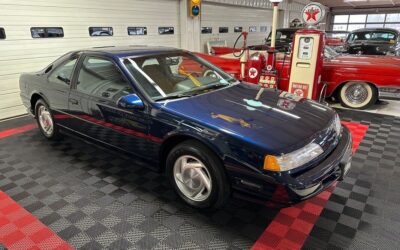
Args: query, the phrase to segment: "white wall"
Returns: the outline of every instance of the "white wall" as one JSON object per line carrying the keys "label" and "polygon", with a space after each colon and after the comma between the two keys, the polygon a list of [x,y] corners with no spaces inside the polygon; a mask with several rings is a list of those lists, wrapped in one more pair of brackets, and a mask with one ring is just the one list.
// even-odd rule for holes
{"label": "white wall", "polygon": [[[227,41],[228,46],[232,46],[240,33],[234,33],[234,27],[239,26],[243,27],[243,31],[249,31],[249,26],[256,26],[258,32],[249,33],[248,40],[248,45],[260,44],[270,31],[270,29],[272,22],[272,10],[268,9],[258,9],[236,6],[231,5],[225,6],[212,3],[205,3],[202,5],[203,13],[201,23],[201,27],[212,27],[213,34],[201,34],[201,43],[204,49],[207,41],[219,39]],[[229,33],[219,33],[219,27],[229,27]],[[268,32],[260,32],[260,26],[268,26]]]}
{"label": "white wall", "polygon": [[[0,119],[24,113],[25,109],[21,104],[19,93],[18,79],[21,72],[37,71],[43,68],[61,55],[72,50],[98,46],[142,44],[180,47],[181,32],[179,18],[179,0],[115,0],[111,1],[101,0],[58,0],[54,1],[44,0],[0,0],[1,11],[0,18],[0,26],[5,28],[7,39],[0,41]],[[64,27],[64,38],[54,38],[32,39],[30,31],[30,27]],[[114,37],[90,37],[88,31],[89,26],[98,26],[113,27]],[[148,36],[127,36],[127,26],[146,26],[148,30]],[[158,35],[158,26],[175,26],[175,35]]]}

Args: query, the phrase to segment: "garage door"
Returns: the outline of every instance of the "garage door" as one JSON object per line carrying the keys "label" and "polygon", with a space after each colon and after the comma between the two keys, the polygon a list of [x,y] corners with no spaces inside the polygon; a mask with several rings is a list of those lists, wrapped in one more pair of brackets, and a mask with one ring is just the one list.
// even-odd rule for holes
{"label": "garage door", "polygon": [[[55,1],[43,0],[3,0],[1,5],[2,9],[0,17],[0,28],[4,28],[7,39],[0,39],[0,119],[23,114],[25,110],[21,103],[19,95],[18,79],[21,72],[39,71],[59,56],[69,51],[83,48],[101,46],[118,46],[139,44],[156,45],[179,47],[180,43],[179,12],[179,0],[115,0],[111,1],[103,0],[59,0]],[[32,38],[31,27],[62,27],[64,38]],[[89,36],[89,27],[111,27],[113,36]],[[127,26],[134,27],[147,27],[147,35],[128,35]],[[166,27],[166,31],[164,35],[159,35],[159,27]],[[174,27],[173,35],[169,28]]]}
{"label": "garage door", "polygon": [[[235,32],[235,27],[242,27],[243,31],[249,31],[250,27],[256,32],[250,32],[248,39],[249,45],[260,44],[269,33],[272,22],[272,10],[266,9],[247,8],[238,6],[216,4],[207,2],[202,5],[203,11],[201,23],[202,27],[212,27],[212,34],[201,34],[201,40],[202,46],[205,48],[207,41],[217,39],[226,40],[229,46],[233,46],[234,42],[241,32]],[[228,29],[227,33],[220,33],[219,31],[220,27],[223,28],[227,27]]]}

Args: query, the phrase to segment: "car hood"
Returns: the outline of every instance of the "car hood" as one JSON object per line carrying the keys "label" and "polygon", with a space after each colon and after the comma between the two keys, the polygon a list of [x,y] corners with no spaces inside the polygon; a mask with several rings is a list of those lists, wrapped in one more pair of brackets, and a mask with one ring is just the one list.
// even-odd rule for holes
{"label": "car hood", "polygon": [[193,121],[228,135],[261,147],[271,153],[287,153],[299,148],[309,143],[318,135],[331,124],[335,113],[332,109],[309,100],[302,98],[298,98],[285,92],[266,89],[260,99],[262,106],[258,107],[251,106],[245,101],[254,99],[259,89],[257,85],[242,83],[204,94],[184,99],[170,101],[166,101],[162,107],[166,111]]}
{"label": "car hood", "polygon": [[348,67],[360,69],[364,68],[367,70],[371,68],[377,69],[378,68],[384,70],[386,75],[392,75],[397,76],[400,69],[400,57],[392,56],[379,56],[367,55],[369,56],[363,55],[364,56],[358,55],[350,55],[344,54],[346,55],[340,55],[333,59],[328,59],[328,65],[334,66],[333,65],[337,66],[337,70],[339,71],[347,69]]}

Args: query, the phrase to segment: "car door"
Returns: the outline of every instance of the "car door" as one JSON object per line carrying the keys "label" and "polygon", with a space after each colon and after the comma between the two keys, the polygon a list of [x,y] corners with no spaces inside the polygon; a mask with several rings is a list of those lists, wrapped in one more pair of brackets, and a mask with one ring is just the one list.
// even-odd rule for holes
{"label": "car door", "polygon": [[73,73],[79,57],[79,54],[72,54],[54,68],[49,74],[47,78],[48,93],[46,95],[50,107],[53,111],[55,122],[61,125],[68,127],[70,119],[67,114],[68,108],[68,98],[70,90]]}
{"label": "car door", "polygon": [[120,97],[134,93],[132,86],[126,79],[117,65],[109,58],[92,55],[86,55],[81,61],[79,65],[76,80],[69,96],[69,112],[73,116],[74,130],[82,134],[135,155],[146,156],[148,151],[145,149],[149,146],[148,131],[148,115],[146,110],[141,110],[125,109],[118,107],[117,102]]}

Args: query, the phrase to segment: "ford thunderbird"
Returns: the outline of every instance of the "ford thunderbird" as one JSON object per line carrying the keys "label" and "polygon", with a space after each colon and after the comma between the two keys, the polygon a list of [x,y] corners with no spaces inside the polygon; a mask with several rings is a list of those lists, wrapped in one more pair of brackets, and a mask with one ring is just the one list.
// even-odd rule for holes
{"label": "ford thunderbird", "polygon": [[[48,139],[59,139],[61,134],[72,134],[131,156],[135,159],[144,159],[151,168],[165,173],[180,197],[188,204],[197,208],[214,208],[222,206],[232,194],[254,201],[271,201],[281,204],[291,204],[314,196],[345,176],[351,165],[351,135],[346,127],[342,127],[338,116],[333,109],[309,100],[298,98],[282,91],[266,90],[257,101],[255,97],[259,90],[259,86],[241,82],[205,60],[189,52],[171,48],[145,47],[114,47],[91,49],[68,53],[38,72],[22,74],[20,78],[21,97],[28,111],[36,118],[40,132]],[[194,65],[203,69],[208,74],[197,74],[184,65]]]}

